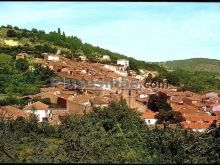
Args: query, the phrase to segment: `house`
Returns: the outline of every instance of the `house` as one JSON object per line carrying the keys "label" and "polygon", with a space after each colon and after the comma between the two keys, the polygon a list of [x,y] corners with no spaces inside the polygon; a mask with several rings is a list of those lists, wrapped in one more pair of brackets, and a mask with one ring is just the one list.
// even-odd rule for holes
{"label": "house", "polygon": [[67,112],[68,110],[70,114],[84,115],[82,114],[90,112],[92,108],[91,103],[89,100],[90,100],[91,96],[92,95],[85,94],[81,94],[83,95],[75,96],[70,96],[67,100]]}
{"label": "house", "polygon": [[193,131],[204,132],[208,127],[209,129],[210,124],[208,123],[184,123],[180,124],[185,127],[184,128],[192,129]]}
{"label": "house", "polygon": [[146,112],[142,113],[142,118],[145,120],[146,124],[151,125],[155,125],[157,121],[157,119],[155,117],[156,113],[155,113],[151,111],[144,111]]}
{"label": "house", "polygon": [[87,59],[87,57],[83,55],[78,57],[80,58],[79,59],[82,61],[86,61]]}
{"label": "house", "polygon": [[134,77],[138,80],[144,80],[145,78],[145,77],[141,75],[137,75]]}
{"label": "house", "polygon": [[119,75],[124,76],[124,77],[128,76],[128,72],[126,70],[127,67],[126,67],[122,65],[104,65],[104,68],[108,69],[118,74]]}
{"label": "house", "polygon": [[[67,108],[67,98],[68,100],[69,96],[72,96],[70,94],[66,93],[64,91],[56,93],[57,98],[58,96],[57,101],[57,105],[59,105],[59,107],[63,108]],[[75,92],[73,95],[74,96],[76,96]]]}
{"label": "house", "polygon": [[94,81],[93,84],[90,84],[97,88],[101,89],[102,90],[111,90],[112,86],[112,83],[109,81],[104,80],[102,81]]}
{"label": "house", "polygon": [[129,67],[129,60],[123,59],[118,59],[117,61],[117,65],[121,65],[125,67]]}
{"label": "house", "polygon": [[139,98],[142,98],[140,99],[148,97],[148,93],[146,92],[142,92],[140,93],[139,94]]}
{"label": "house", "polygon": [[50,88],[41,88],[41,89],[40,93],[39,93],[35,95],[33,95],[34,98],[38,98],[42,99],[49,98],[51,103],[56,104],[58,99],[58,96],[57,96],[60,92],[61,90],[58,88],[52,87]]}
{"label": "house", "polygon": [[205,96],[207,98],[220,98],[220,93],[214,92],[209,92],[211,93],[206,93]]}
{"label": "house", "polygon": [[90,101],[92,106],[95,107],[104,107],[108,106],[110,102],[110,98],[108,97],[94,97],[96,98],[92,98]]}
{"label": "house", "polygon": [[11,119],[15,120],[19,117],[29,118],[27,117],[29,116],[28,113],[22,110],[12,106],[2,106],[4,107],[0,107],[0,117],[3,117],[3,119]]}
{"label": "house", "polygon": [[33,103],[27,103],[29,104],[25,106],[23,110],[26,112],[35,114],[38,118],[40,123],[41,122],[46,120],[47,122],[49,118],[50,119],[52,112],[51,114],[51,110],[49,110],[49,106],[48,105],[43,103],[39,101],[36,102],[32,104]]}
{"label": "house", "polygon": [[187,105],[183,104],[183,105],[176,103],[171,103],[171,105],[174,111],[178,111],[181,112],[181,113],[185,119],[185,121],[181,122],[181,125],[185,128],[189,128],[193,130],[193,131],[197,131],[201,132],[205,131],[214,120],[216,120],[216,117],[211,115],[209,112],[200,111],[199,109],[194,106],[186,104]]}
{"label": "house", "polygon": [[178,95],[176,96],[177,95],[173,95],[170,97],[170,101],[174,103],[181,104],[183,105],[183,97]]}
{"label": "house", "polygon": [[61,124],[61,120],[67,116],[70,115],[69,111],[65,110],[53,110],[52,112],[52,116],[50,121],[48,122],[52,125],[60,125]]}
{"label": "house", "polygon": [[27,53],[20,53],[16,55],[16,60],[21,59],[27,59],[28,55]]}
{"label": "house", "polygon": [[201,103],[202,99],[202,96],[198,95],[198,94],[187,91],[186,93],[185,91],[185,97],[183,99],[183,103],[190,104],[194,104]]}
{"label": "house", "polygon": [[49,55],[48,57],[47,55],[47,60],[52,61],[59,61],[59,59],[60,61],[59,56],[55,55]]}
{"label": "house", "polygon": [[108,55],[103,55],[102,60],[110,60],[110,56]]}
{"label": "house", "polygon": [[213,112],[220,112],[220,104],[217,104],[213,106],[212,109]]}

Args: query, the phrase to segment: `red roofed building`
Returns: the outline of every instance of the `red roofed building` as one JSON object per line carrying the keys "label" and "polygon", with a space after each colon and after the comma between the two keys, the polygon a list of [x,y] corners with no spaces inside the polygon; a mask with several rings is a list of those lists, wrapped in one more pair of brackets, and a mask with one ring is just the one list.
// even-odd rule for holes
{"label": "red roofed building", "polygon": [[36,102],[32,104],[31,103],[25,106],[23,110],[29,113],[32,113],[38,116],[39,120],[39,122],[42,122],[44,120],[48,120],[51,116],[51,110],[50,112],[49,107],[48,105],[43,103],[39,101]]}
{"label": "red roofed building", "polygon": [[185,128],[189,128],[193,130],[193,131],[204,132],[208,127],[209,129],[210,124],[208,123],[182,123],[182,124]]}
{"label": "red roofed building", "polygon": [[153,117],[157,114],[151,111],[145,111],[144,114],[143,112],[141,117],[145,120],[145,121],[148,125],[152,125],[156,124],[157,119],[155,117]]}
{"label": "red roofed building", "polygon": [[16,108],[12,106],[3,106],[5,107],[0,107],[0,116],[4,118],[2,119],[14,119],[14,120],[18,118],[16,117],[21,117],[28,118],[29,114],[28,116],[28,113],[20,109]]}

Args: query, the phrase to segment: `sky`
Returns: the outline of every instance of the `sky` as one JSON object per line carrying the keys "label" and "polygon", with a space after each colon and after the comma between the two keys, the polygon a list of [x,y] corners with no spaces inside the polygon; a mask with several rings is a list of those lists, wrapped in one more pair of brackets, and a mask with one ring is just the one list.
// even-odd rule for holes
{"label": "sky", "polygon": [[71,35],[79,37],[82,41],[97,46],[140,60],[151,62],[157,62],[193,58],[203,58],[220,59],[220,4],[216,3],[207,3],[153,2],[42,2],[6,2],[0,2],[0,25],[11,25],[29,29],[35,28],[48,32],[56,30],[59,28],[67,35]]}

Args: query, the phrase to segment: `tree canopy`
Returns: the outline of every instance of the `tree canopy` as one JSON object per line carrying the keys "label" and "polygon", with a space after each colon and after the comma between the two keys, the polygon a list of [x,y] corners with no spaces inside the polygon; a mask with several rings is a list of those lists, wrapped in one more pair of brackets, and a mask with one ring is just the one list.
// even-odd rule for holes
{"label": "tree canopy", "polygon": [[149,129],[134,109],[129,109],[122,100],[120,103],[112,103],[110,106],[102,108],[96,108],[89,114],[82,116],[68,116],[62,119],[61,125],[54,126],[46,123],[37,123],[36,117],[31,115],[29,119],[18,118],[15,120],[0,120],[0,161],[10,163],[98,163],[134,163],[165,164],[169,163],[174,164],[193,163],[191,164],[204,163],[218,163],[220,159],[218,143],[219,139],[207,133],[195,133],[191,131],[180,128],[173,129],[169,128],[163,129]]}

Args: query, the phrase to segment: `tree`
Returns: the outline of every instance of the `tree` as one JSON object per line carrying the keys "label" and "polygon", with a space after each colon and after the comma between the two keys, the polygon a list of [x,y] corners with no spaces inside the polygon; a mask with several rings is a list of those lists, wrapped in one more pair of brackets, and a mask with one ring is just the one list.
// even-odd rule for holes
{"label": "tree", "polygon": [[160,92],[157,93],[152,95],[150,95],[147,106],[148,108],[155,112],[159,112],[159,110],[163,110],[162,109],[166,111],[168,111],[172,109],[170,105],[167,101],[169,97],[164,93]]}
{"label": "tree", "polygon": [[158,114],[155,115],[155,117],[157,120],[158,118],[157,123],[169,122],[168,121],[170,122],[168,123],[175,124],[179,123],[185,120],[185,118],[183,117],[181,112],[178,112],[171,110],[170,111],[160,110]]}
{"label": "tree", "polygon": [[7,37],[17,37],[18,36],[16,32],[14,30],[10,29],[7,31]]}
{"label": "tree", "polygon": [[58,34],[61,35],[61,30],[62,29],[58,28]]}
{"label": "tree", "polygon": [[214,120],[211,124],[208,129],[208,134],[209,132],[212,136],[216,137],[220,137],[220,124],[217,123],[217,120]]}
{"label": "tree", "polygon": [[29,67],[29,62],[28,64],[27,60],[22,59],[18,59],[17,61],[16,59],[15,65],[16,69],[23,72],[27,70]]}
{"label": "tree", "polygon": [[34,28],[33,27],[31,31],[34,33],[38,33],[38,30]]}
{"label": "tree", "polygon": [[6,27],[10,29],[13,29],[13,26],[8,24]]}
{"label": "tree", "polygon": [[147,89],[148,88],[147,83],[151,82],[152,80],[152,74],[150,72],[147,77],[145,79],[144,85]]}
{"label": "tree", "polygon": [[179,76],[175,73],[171,73],[173,72],[169,73],[168,73],[166,78],[167,78],[168,83],[175,85],[179,85],[180,80]]}
{"label": "tree", "polygon": [[20,30],[19,29],[17,26],[14,26],[15,31],[16,30]]}
{"label": "tree", "polygon": [[64,36],[65,39],[66,36],[64,30],[62,35]]}
{"label": "tree", "polygon": [[40,79],[44,81],[47,80],[53,76],[54,76],[54,71],[49,68],[48,66],[45,68],[39,65],[40,64],[35,64],[34,67],[35,68],[33,72],[35,76],[40,76]]}

